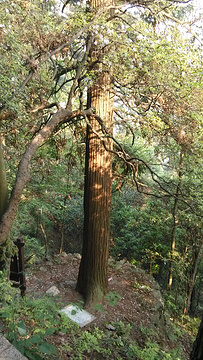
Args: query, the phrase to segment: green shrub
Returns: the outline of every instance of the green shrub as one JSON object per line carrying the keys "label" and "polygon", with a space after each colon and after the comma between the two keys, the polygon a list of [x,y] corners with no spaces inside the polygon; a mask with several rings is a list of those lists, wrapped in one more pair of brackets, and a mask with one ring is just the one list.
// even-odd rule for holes
{"label": "green shrub", "polygon": [[0,302],[2,305],[3,306],[6,304],[16,300],[18,293],[19,295],[19,290],[13,287],[12,286],[12,282],[8,280],[9,278],[9,272],[6,270],[2,271],[0,271]]}
{"label": "green shrub", "polygon": [[57,301],[57,305],[53,299],[47,296],[40,299],[18,298],[17,301],[13,301],[0,309],[0,316],[7,330],[5,335],[22,354],[33,360],[43,359],[45,355],[50,359],[58,359],[58,351],[53,345],[49,343],[48,338],[51,335],[60,331],[64,333],[69,332],[78,327],[73,323],[63,314],[59,314],[59,309],[61,305]]}

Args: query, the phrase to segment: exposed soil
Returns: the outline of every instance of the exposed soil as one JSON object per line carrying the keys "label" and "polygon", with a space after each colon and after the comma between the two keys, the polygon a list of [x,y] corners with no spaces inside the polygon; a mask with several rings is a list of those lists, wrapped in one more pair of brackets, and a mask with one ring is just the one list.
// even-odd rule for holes
{"label": "exposed soil", "polygon": [[[151,328],[154,335],[154,341],[168,351],[180,345],[185,353],[185,360],[189,359],[189,355],[191,350],[191,341],[189,336],[178,342],[170,340],[171,329],[170,320],[164,313],[163,306],[159,285],[154,281],[153,277],[148,275],[142,270],[122,260],[118,262],[110,258],[109,265],[109,292],[114,292],[120,294],[121,298],[119,298],[114,306],[110,306],[109,302],[105,298],[102,304],[105,311],[103,312],[93,309],[86,309],[97,318],[90,324],[83,328],[88,329],[93,326],[97,326],[102,329],[107,331],[107,324],[111,324],[115,322],[121,321],[126,324],[131,323],[133,330],[133,336],[139,345],[143,347],[146,340],[146,334],[143,334],[142,328]],[[44,260],[28,269],[27,284],[27,294],[34,294],[39,296],[46,292],[51,287],[55,285],[60,292],[60,296],[64,305],[80,302],[83,300],[81,296],[75,289],[80,260],[80,254],[69,254],[63,253],[48,261]],[[53,342],[58,347],[66,342],[65,334],[54,335]],[[61,359],[67,359],[72,357],[67,354],[61,354]],[[94,357],[87,357],[87,359],[94,359]]]}

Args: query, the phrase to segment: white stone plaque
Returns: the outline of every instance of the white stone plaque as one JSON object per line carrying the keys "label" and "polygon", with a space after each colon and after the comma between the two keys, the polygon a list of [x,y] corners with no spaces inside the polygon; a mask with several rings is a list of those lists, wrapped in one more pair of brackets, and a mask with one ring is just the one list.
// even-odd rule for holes
{"label": "white stone plaque", "polygon": [[76,323],[81,327],[82,327],[92,322],[95,318],[95,317],[86,311],[82,309],[81,309],[76,305],[71,304],[60,310],[60,311],[65,313],[72,321]]}

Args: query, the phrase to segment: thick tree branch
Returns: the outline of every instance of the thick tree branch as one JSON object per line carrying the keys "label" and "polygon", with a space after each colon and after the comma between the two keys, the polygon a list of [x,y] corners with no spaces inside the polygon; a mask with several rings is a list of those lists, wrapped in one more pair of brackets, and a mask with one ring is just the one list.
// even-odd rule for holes
{"label": "thick tree branch", "polygon": [[30,178],[29,169],[30,164],[33,157],[37,150],[48,138],[57,126],[66,122],[70,122],[74,118],[80,116],[84,117],[93,113],[93,111],[91,108],[86,110],[79,110],[71,111],[67,109],[62,109],[53,114],[51,118],[48,122],[39,132],[32,140],[25,152],[19,164],[15,185],[12,192],[8,208],[4,215],[0,224],[0,244],[4,243],[7,239],[9,235],[11,227],[15,218],[20,201],[23,190]]}

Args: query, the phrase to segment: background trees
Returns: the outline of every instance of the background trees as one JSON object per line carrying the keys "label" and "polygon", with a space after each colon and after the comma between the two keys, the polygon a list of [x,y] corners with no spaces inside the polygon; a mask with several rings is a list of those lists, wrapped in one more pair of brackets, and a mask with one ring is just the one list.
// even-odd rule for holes
{"label": "background trees", "polygon": [[[43,184],[41,189],[43,205],[33,212],[43,240],[51,222],[61,236],[61,249],[66,247],[66,211],[73,196],[70,192],[70,177],[74,178],[73,173],[82,176],[79,170],[69,174],[73,167],[81,162],[83,168],[85,128],[89,125],[88,150],[91,154],[90,137],[94,135],[94,142],[108,141],[111,134],[111,109],[105,108],[113,90],[114,95],[113,180],[113,189],[124,193],[127,199],[121,195],[118,202],[124,209],[117,209],[117,213],[112,215],[112,252],[120,257],[126,257],[144,264],[151,273],[159,271],[159,276],[165,284],[168,274],[170,257],[176,277],[173,281],[174,287],[180,280],[183,287],[187,284],[187,300],[191,293],[191,279],[195,279],[201,251],[201,215],[202,121],[202,81],[201,52],[193,35],[188,38],[179,27],[187,8],[179,8],[175,1],[156,4],[152,1],[131,4],[128,9],[119,4],[96,9],[87,9],[85,5],[67,5],[61,15],[57,3],[26,2],[18,1],[4,2],[2,6],[7,10],[2,12],[1,43],[2,62],[0,98],[1,110],[1,135],[5,142],[4,149],[10,193],[13,188],[9,206],[1,221],[1,244],[8,236],[21,199],[27,205],[34,192],[31,187],[23,190],[29,178],[29,170],[38,168],[38,173],[31,173]],[[87,189],[84,236],[93,236],[94,244],[99,243],[98,226],[90,231],[97,206],[90,211],[90,188]],[[57,176],[53,169],[57,165],[59,177],[58,183],[62,184],[62,195],[57,194],[52,210],[43,211],[47,190],[49,201],[53,194],[45,179]],[[101,178],[102,186],[108,183],[104,204],[103,227],[108,235],[110,190],[110,159],[107,173]],[[106,292],[107,276],[106,267],[108,248],[107,234],[102,291]],[[171,254],[169,249],[170,236],[175,228],[176,246]],[[79,141],[77,157],[73,155],[69,140],[72,133],[74,145]],[[88,171],[86,186],[95,187],[95,177],[89,182],[91,176]],[[68,175],[64,177],[64,173],[60,168],[68,164]],[[41,145],[48,140],[50,145],[43,152]],[[180,162],[181,152],[184,156],[180,175]],[[14,180],[19,161],[20,165],[15,185]],[[87,101],[87,88],[91,94],[91,101]],[[174,217],[179,218],[179,223],[173,226]],[[110,89],[109,75],[115,87]],[[103,147],[104,159],[109,156]],[[15,234],[21,231],[18,224]],[[53,164],[49,158],[52,150]],[[81,189],[83,185],[74,179]],[[90,263],[87,256],[84,264]],[[126,228],[119,225],[126,222]],[[87,255],[90,250],[83,250]],[[104,95],[108,98],[101,100]],[[61,213],[57,210],[60,205]],[[88,159],[89,170],[91,165]]]}

